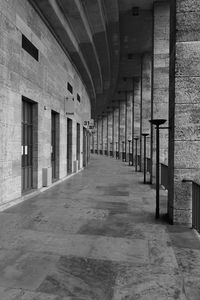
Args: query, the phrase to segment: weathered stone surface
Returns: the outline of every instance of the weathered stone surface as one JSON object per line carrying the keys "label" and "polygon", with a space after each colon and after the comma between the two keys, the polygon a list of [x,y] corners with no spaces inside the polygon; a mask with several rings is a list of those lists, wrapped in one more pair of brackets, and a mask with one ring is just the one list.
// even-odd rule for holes
{"label": "weathered stone surface", "polygon": [[174,209],[173,207],[173,218],[174,224],[180,224],[188,226],[192,227],[190,226],[192,226],[192,221],[191,223],[192,218],[192,214],[191,210],[178,209]]}
{"label": "weathered stone surface", "polygon": [[193,77],[194,76],[199,77],[200,75],[200,42],[198,41],[192,41],[194,42],[177,43],[176,48],[176,76],[189,76]]}
{"label": "weathered stone surface", "polygon": [[181,168],[181,169],[185,168],[189,169],[194,168],[194,169],[198,168],[199,170],[200,164],[199,159],[200,143],[197,141],[189,141],[191,142],[185,141],[179,141],[177,140],[175,144],[175,150],[174,154],[175,162],[175,167],[177,168]]}
{"label": "weathered stone surface", "polygon": [[178,0],[177,2],[176,0],[177,12],[195,12],[200,10],[199,3],[199,1],[197,0]]}
{"label": "weathered stone surface", "polygon": [[[159,2],[154,4],[154,38],[153,61],[153,66],[154,70],[152,79],[153,83],[152,88],[153,88],[152,111],[153,119],[160,118],[168,119],[168,114],[169,92],[168,88],[169,86],[169,6],[167,3],[163,3]],[[167,164],[168,157],[167,153],[168,145],[167,139],[168,139],[167,133],[162,132],[160,144],[162,149],[161,150],[161,161]],[[155,143],[155,130],[153,125],[152,135],[151,140],[152,138],[153,164],[155,165],[155,152],[156,148]],[[154,166],[152,176],[155,177],[155,166]]]}
{"label": "weathered stone surface", "polygon": [[175,133],[175,139],[178,140],[185,140],[189,141],[194,140],[200,140],[200,122],[199,118],[200,110],[200,105],[196,104],[190,105],[192,104],[178,104],[180,105],[176,105],[175,110],[176,117],[175,122],[175,128],[176,126]]}
{"label": "weathered stone surface", "polygon": [[176,181],[174,186],[175,188],[175,196],[174,207],[175,209],[179,209],[181,206],[181,209],[186,210],[192,211],[192,187],[191,183],[177,182]]}
{"label": "weathered stone surface", "polygon": [[198,12],[194,11],[196,12],[177,13],[177,41],[180,42],[199,41],[200,39],[200,25],[199,23],[200,11]]}
{"label": "weathered stone surface", "polygon": [[193,180],[199,184],[200,184],[199,174],[200,170],[200,169],[196,168],[194,169],[186,168],[182,169],[178,167],[177,166],[177,169],[175,165],[174,174],[174,180],[177,181],[182,181],[184,179],[188,179]]}
{"label": "weathered stone surface", "polygon": [[176,92],[175,90],[176,96],[176,103],[189,103],[187,104],[195,103],[199,103],[200,83],[200,77],[184,76],[185,77],[181,76],[180,77],[176,77]]}
{"label": "weathered stone surface", "polygon": [[[174,183],[173,194],[170,195],[171,201],[170,205],[171,207],[170,212],[175,222],[186,223],[191,225],[192,213],[192,183],[182,183],[183,178],[199,182],[199,156],[198,158],[199,148],[200,131],[199,120],[199,86],[200,68],[199,53],[200,49],[199,38],[199,34],[200,30],[198,21],[199,17],[200,5],[199,1],[178,0],[176,3],[177,7],[176,16],[176,31],[172,30],[172,36],[176,35],[175,79],[174,77],[175,91],[175,97],[173,100],[173,94],[171,101],[170,120],[174,120],[175,125],[174,132],[174,140],[170,139],[170,154],[174,156],[174,161],[172,167],[175,171],[171,170],[174,177]],[[173,153],[171,150],[174,148]]]}

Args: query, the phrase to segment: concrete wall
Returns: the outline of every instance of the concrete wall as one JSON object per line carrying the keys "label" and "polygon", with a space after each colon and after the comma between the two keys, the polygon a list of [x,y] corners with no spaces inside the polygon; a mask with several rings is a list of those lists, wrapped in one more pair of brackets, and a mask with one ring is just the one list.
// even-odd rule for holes
{"label": "concrete wall", "polygon": [[[67,174],[67,168],[66,153],[67,147],[66,143],[67,139],[67,119],[66,112],[74,110],[73,123],[73,160],[76,160],[76,122],[80,123],[82,128],[84,120],[90,120],[90,100],[83,84],[72,64],[60,47],[46,26],[27,1],[23,0],[13,1],[1,0],[0,3],[0,132],[1,138],[0,151],[1,155],[0,162],[0,205],[21,197],[21,124],[22,95],[32,100],[37,104],[38,114],[38,156],[37,187],[39,190],[42,186],[42,168],[51,168],[51,109],[59,113],[60,142],[59,171],[59,179],[64,178]],[[36,60],[21,47],[22,33],[39,49],[39,61]],[[74,89],[74,102],[71,97],[67,90],[67,81],[71,83]],[[76,99],[76,95],[77,91],[81,97],[81,104]],[[81,153],[82,151],[82,137],[81,139]],[[68,100],[65,99],[69,96]]]}

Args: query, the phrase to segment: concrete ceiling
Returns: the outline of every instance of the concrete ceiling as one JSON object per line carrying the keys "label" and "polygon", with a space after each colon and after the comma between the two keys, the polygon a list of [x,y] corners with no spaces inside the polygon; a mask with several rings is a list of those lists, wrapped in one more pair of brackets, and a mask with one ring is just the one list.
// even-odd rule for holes
{"label": "concrete ceiling", "polygon": [[[141,55],[146,52],[150,52],[152,45],[152,7],[154,0],[53,0],[28,0],[41,15],[63,48],[70,56],[85,84],[92,101],[92,112],[93,118],[107,108],[106,107],[111,105],[113,99],[119,97],[117,91],[128,85],[123,82],[123,77],[133,77],[140,75],[140,67]],[[132,12],[132,7],[139,7],[139,16],[133,16]],[[131,59],[128,59],[128,54],[132,54]]]}

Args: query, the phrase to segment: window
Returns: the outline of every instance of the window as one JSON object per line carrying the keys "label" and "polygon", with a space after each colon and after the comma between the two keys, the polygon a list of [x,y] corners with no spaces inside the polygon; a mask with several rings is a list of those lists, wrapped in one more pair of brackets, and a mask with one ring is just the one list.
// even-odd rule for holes
{"label": "window", "polygon": [[22,48],[31,55],[34,59],[38,61],[39,59],[39,53],[38,49],[34,46],[30,40],[28,40],[22,33]]}
{"label": "window", "polygon": [[80,102],[81,100],[81,98],[79,94],[77,92],[77,101]]}
{"label": "window", "polygon": [[67,87],[68,91],[72,94],[73,94],[73,89],[72,85],[68,82]]}

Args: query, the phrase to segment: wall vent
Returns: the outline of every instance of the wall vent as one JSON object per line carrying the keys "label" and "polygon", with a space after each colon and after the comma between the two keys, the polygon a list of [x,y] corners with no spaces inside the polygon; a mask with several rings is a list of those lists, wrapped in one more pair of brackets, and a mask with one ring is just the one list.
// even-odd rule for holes
{"label": "wall vent", "polygon": [[79,94],[77,92],[77,101],[80,102],[81,102],[81,98]]}
{"label": "wall vent", "polygon": [[33,45],[33,43],[22,34],[22,48],[31,55],[34,59],[38,61],[39,59],[39,52],[37,48]]}
{"label": "wall vent", "polygon": [[72,85],[68,82],[67,87],[68,91],[72,94],[73,94],[73,89]]}

